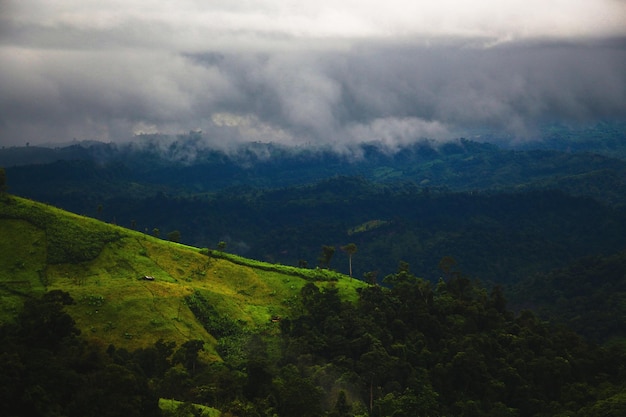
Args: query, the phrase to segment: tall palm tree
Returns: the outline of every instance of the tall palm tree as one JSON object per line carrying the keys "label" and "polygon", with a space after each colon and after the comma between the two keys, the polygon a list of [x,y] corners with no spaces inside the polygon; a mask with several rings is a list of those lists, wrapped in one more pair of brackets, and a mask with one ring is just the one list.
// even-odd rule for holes
{"label": "tall palm tree", "polygon": [[357,252],[357,248],[356,244],[352,243],[350,243],[346,245],[341,247],[341,249],[347,253],[348,253],[349,257],[349,274],[351,278],[352,276],[352,255]]}

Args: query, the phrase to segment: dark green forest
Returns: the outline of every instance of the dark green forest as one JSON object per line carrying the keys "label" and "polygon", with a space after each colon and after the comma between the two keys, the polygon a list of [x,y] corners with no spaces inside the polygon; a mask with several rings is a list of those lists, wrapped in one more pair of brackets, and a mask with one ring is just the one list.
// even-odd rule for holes
{"label": "dark green forest", "polygon": [[[44,151],[62,159],[41,163],[10,166],[6,169],[9,192],[151,234],[156,228],[164,239],[172,232],[181,242],[200,247],[213,247],[224,241],[231,252],[256,259],[286,264],[316,266],[323,245],[337,248],[330,267],[348,273],[348,256],[338,248],[354,242],[359,249],[353,258],[354,277],[363,278],[366,273],[381,278],[394,271],[398,261],[408,261],[419,275],[435,282],[439,277],[437,262],[444,256],[454,256],[468,275],[487,282],[510,283],[537,272],[563,267],[583,256],[607,255],[626,247],[626,161],[605,154],[554,150],[513,150],[460,139],[437,147],[425,141],[391,154],[372,146],[362,146],[360,160],[325,151],[302,150],[298,152],[269,144],[254,144],[230,154],[216,151],[197,152],[193,162],[170,159],[149,147],[131,152],[104,144]],[[170,144],[169,158],[193,153],[193,137]],[[12,149],[5,149],[4,156],[10,157]]]}
{"label": "dark green forest", "polygon": [[[74,302],[66,292],[54,291],[27,301],[15,324],[5,324],[0,328],[1,414],[8,416],[117,416],[200,415],[199,404],[220,409],[224,416],[256,417],[267,416],[293,417],[411,416],[619,416],[626,412],[626,354],[622,345],[597,345],[562,325],[545,321],[529,310],[512,313],[499,285],[487,290],[462,274],[450,259],[441,260],[443,278],[435,284],[414,276],[406,263],[401,263],[396,273],[384,277],[384,286],[372,285],[360,290],[357,303],[343,302],[333,288],[322,290],[311,283],[302,288],[299,300],[302,314],[279,321],[280,338],[240,332],[229,322],[200,314],[199,319],[218,335],[223,362],[206,363],[198,358],[203,342],[191,340],[180,346],[160,339],[154,346],[130,352],[113,346],[90,345],[84,342],[63,306]],[[176,411],[160,411],[158,398],[174,398],[183,401]],[[195,311],[202,311],[202,298],[187,301],[196,305]],[[611,333],[613,327],[599,323],[599,327]],[[235,335],[239,341],[235,349],[230,342]],[[585,272],[592,277],[594,267]]]}
{"label": "dark green forest", "polygon": [[543,318],[563,323],[578,333],[595,342],[604,344],[619,341],[626,336],[626,252],[623,251],[606,257],[596,256],[585,257],[566,267],[531,276],[510,287],[509,292],[516,309],[530,309],[536,312]]}
{"label": "dark green forest", "polygon": [[439,279],[437,263],[443,256],[454,256],[468,274],[489,282],[511,282],[532,273],[564,266],[580,257],[592,254],[609,254],[625,246],[626,217],[624,209],[607,206],[589,198],[570,196],[558,190],[524,191],[515,193],[501,192],[452,193],[428,190],[410,185],[391,187],[377,187],[361,179],[341,177],[312,186],[260,192],[242,190],[207,200],[175,198],[160,195],[135,205],[130,201],[119,202],[115,211],[127,218],[133,214],[142,213],[153,220],[146,225],[143,218],[136,221],[138,230],[152,230],[152,224],[162,225],[159,230],[179,230],[184,241],[186,236],[202,246],[214,246],[218,241],[227,240],[229,250],[252,258],[298,266],[303,259],[311,267],[317,266],[322,245],[331,245],[338,249],[329,266],[344,273],[348,273],[348,256],[338,248],[351,242],[357,245],[358,251],[353,258],[354,276],[361,278],[366,272],[377,271],[380,277],[393,272],[400,259],[409,262],[420,275],[431,280]]}

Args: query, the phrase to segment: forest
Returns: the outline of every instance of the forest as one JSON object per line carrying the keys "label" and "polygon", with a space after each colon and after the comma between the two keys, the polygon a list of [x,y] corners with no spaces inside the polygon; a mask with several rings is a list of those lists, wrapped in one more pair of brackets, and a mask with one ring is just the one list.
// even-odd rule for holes
{"label": "forest", "polygon": [[[213,247],[224,241],[230,252],[256,259],[291,265],[317,266],[322,245],[337,248],[331,267],[347,274],[348,258],[339,248],[353,242],[359,248],[353,259],[354,277],[361,278],[374,272],[380,279],[394,271],[399,260],[409,262],[420,277],[436,281],[439,277],[437,262],[444,256],[454,256],[467,274],[488,283],[511,283],[529,275],[563,267],[583,256],[606,256],[626,246],[626,212],[626,162],[619,157],[619,146],[611,152],[573,152],[549,149],[505,149],[464,139],[437,146],[425,141],[390,154],[376,147],[363,145],[361,160],[321,150],[291,150],[270,144],[253,144],[230,153],[194,150],[195,137],[182,136],[163,151],[163,145],[132,150],[105,144],[62,148],[55,150],[31,149],[30,160],[43,162],[26,164],[26,148],[4,149],[0,154],[22,163],[6,168],[9,192],[150,234],[156,231],[165,239],[172,232],[181,242],[200,247]],[[176,159],[178,155],[195,155],[194,161]],[[148,144],[160,138],[148,137]]]}
{"label": "forest", "polygon": [[[0,329],[0,379],[0,411],[2,415],[59,416],[172,416],[209,415],[217,409],[225,416],[255,417],[270,416],[290,417],[407,416],[593,416],[623,415],[626,410],[626,353],[621,344],[596,344],[555,321],[547,322],[528,309],[515,313],[509,310],[501,287],[485,289],[462,274],[451,259],[441,260],[443,278],[435,284],[414,276],[405,262],[383,280],[385,285],[371,285],[360,289],[356,303],[343,301],[332,288],[321,290],[311,282],[302,288],[299,299],[301,315],[280,320],[280,338],[242,332],[235,324],[211,314],[211,306],[200,297],[187,297],[199,320],[217,336],[223,361],[207,362],[198,357],[204,343],[191,339],[180,346],[162,339],[152,346],[132,351],[85,342],[64,307],[75,302],[67,293],[57,290],[27,301],[15,324],[4,324]],[[176,398],[176,407],[159,409],[159,400]],[[593,268],[579,271],[579,276],[593,273]]]}

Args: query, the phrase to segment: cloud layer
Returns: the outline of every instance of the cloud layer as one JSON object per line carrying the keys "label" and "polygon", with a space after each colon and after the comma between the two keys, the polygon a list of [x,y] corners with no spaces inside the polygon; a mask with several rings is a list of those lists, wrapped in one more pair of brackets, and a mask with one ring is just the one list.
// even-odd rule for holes
{"label": "cloud layer", "polygon": [[437,2],[389,1],[384,3],[369,1],[238,1],[122,2],[80,1],[54,2],[28,0],[0,2],[0,145],[94,139],[108,141],[129,140],[136,133],[177,133],[201,129],[208,142],[218,145],[244,141],[270,141],[291,144],[323,143],[343,147],[362,141],[380,141],[393,147],[425,137],[446,139],[486,127],[518,138],[533,137],[535,126],[549,122],[573,123],[626,118],[626,3],[617,0],[585,1],[483,1],[442,0]]}

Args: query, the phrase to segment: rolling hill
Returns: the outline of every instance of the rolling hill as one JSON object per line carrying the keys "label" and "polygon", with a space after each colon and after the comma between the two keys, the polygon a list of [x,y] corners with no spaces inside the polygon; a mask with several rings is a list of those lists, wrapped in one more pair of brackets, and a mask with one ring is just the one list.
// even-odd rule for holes
{"label": "rolling hill", "polygon": [[207,330],[216,329],[209,323],[199,321],[190,308],[199,300],[210,305],[203,308],[210,313],[207,320],[235,326],[245,332],[272,335],[278,331],[272,317],[287,317],[297,315],[295,299],[306,282],[316,281],[319,286],[334,286],[346,298],[355,298],[355,289],[365,284],[348,277],[322,270],[307,270],[258,262],[220,252],[186,246],[71,213],[27,199],[5,195],[0,202],[0,319],[2,323],[13,321],[24,300],[52,290],[67,291],[76,302],[66,308],[86,338],[97,343],[132,349],[153,345],[159,339],[175,342],[179,345],[190,339],[199,339],[205,342],[205,351],[208,358],[218,359],[216,337]]}

